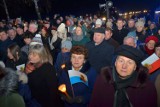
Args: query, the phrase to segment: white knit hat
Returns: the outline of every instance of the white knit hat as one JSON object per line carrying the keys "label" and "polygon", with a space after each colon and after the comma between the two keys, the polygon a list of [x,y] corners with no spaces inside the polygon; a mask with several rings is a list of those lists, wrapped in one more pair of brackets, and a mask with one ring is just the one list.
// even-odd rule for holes
{"label": "white knit hat", "polygon": [[32,40],[30,44],[31,45],[29,46],[38,44],[43,45],[42,38],[41,40],[41,35],[40,34],[36,34],[34,38]]}

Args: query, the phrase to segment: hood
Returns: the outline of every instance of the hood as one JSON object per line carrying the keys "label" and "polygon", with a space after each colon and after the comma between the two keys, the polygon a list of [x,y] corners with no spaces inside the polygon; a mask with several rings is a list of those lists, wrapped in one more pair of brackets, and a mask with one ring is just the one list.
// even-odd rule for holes
{"label": "hood", "polygon": [[17,89],[18,78],[18,74],[17,76],[16,71],[13,70],[8,68],[4,68],[3,71],[4,69],[5,75],[0,81],[0,96],[3,95],[8,95],[13,92]]}

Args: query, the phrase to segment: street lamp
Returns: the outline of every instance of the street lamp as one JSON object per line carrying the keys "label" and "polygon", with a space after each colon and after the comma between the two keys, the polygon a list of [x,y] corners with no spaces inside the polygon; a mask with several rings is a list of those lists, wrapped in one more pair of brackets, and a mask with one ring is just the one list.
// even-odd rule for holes
{"label": "street lamp", "polygon": [[109,18],[110,14],[109,16],[109,7],[110,9],[113,5],[113,2],[111,1],[105,1],[107,2],[103,4],[99,4],[99,8],[102,9],[100,8],[104,8],[107,14],[107,18]]}

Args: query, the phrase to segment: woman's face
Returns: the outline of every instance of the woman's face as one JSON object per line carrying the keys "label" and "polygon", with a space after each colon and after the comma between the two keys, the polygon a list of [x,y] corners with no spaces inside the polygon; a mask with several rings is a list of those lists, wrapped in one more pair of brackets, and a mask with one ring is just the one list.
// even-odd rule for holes
{"label": "woman's face", "polygon": [[14,59],[14,57],[10,51],[9,47],[7,50],[7,55],[9,59]]}
{"label": "woman's face", "polygon": [[29,53],[28,58],[30,63],[31,63],[35,64],[40,62],[41,61],[40,56],[36,53],[31,53],[33,52]]}
{"label": "woman's face", "polygon": [[134,60],[131,59],[124,56],[118,56],[116,60],[115,65],[118,75],[122,78],[125,78],[130,75],[134,72],[136,68],[136,64]]}
{"label": "woman's face", "polygon": [[142,26],[137,26],[136,28],[137,32],[141,32],[142,31],[144,27]]}
{"label": "woman's face", "polygon": [[85,56],[81,54],[80,55],[76,54],[72,54],[71,57],[71,62],[74,69],[78,69],[82,67],[82,66],[85,61]]}
{"label": "woman's face", "polygon": [[149,50],[153,50],[155,45],[155,41],[154,40],[150,40],[147,44],[146,42],[146,46],[147,46]]}
{"label": "woman's face", "polygon": [[47,32],[43,29],[42,28],[41,32],[43,36],[45,36]]}
{"label": "woman's face", "polygon": [[156,55],[160,58],[160,47],[156,47],[155,50]]}
{"label": "woman's face", "polygon": [[77,27],[76,30],[76,34],[78,35],[82,35],[82,29],[79,27]]}

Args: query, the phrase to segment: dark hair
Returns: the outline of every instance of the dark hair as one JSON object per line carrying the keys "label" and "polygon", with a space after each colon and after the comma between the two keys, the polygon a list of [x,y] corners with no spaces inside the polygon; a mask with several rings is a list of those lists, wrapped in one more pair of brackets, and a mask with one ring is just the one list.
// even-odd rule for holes
{"label": "dark hair", "polygon": [[160,42],[158,42],[155,44],[155,48],[158,47],[160,47]]}
{"label": "dark hair", "polygon": [[85,56],[85,59],[87,59],[88,55],[88,51],[87,50],[84,46],[80,46],[76,45],[78,46],[73,46],[70,52],[72,53],[70,54],[76,54],[81,55],[81,54]]}
{"label": "dark hair", "polygon": [[0,29],[0,33],[3,32],[7,33],[6,29],[2,28]]}
{"label": "dark hair", "polygon": [[30,38],[32,39],[34,36],[31,32],[27,31],[23,34],[23,39]]}
{"label": "dark hair", "polygon": [[21,51],[19,46],[18,45],[14,43],[15,44],[11,44],[8,48],[15,59],[17,61],[21,55]]}

